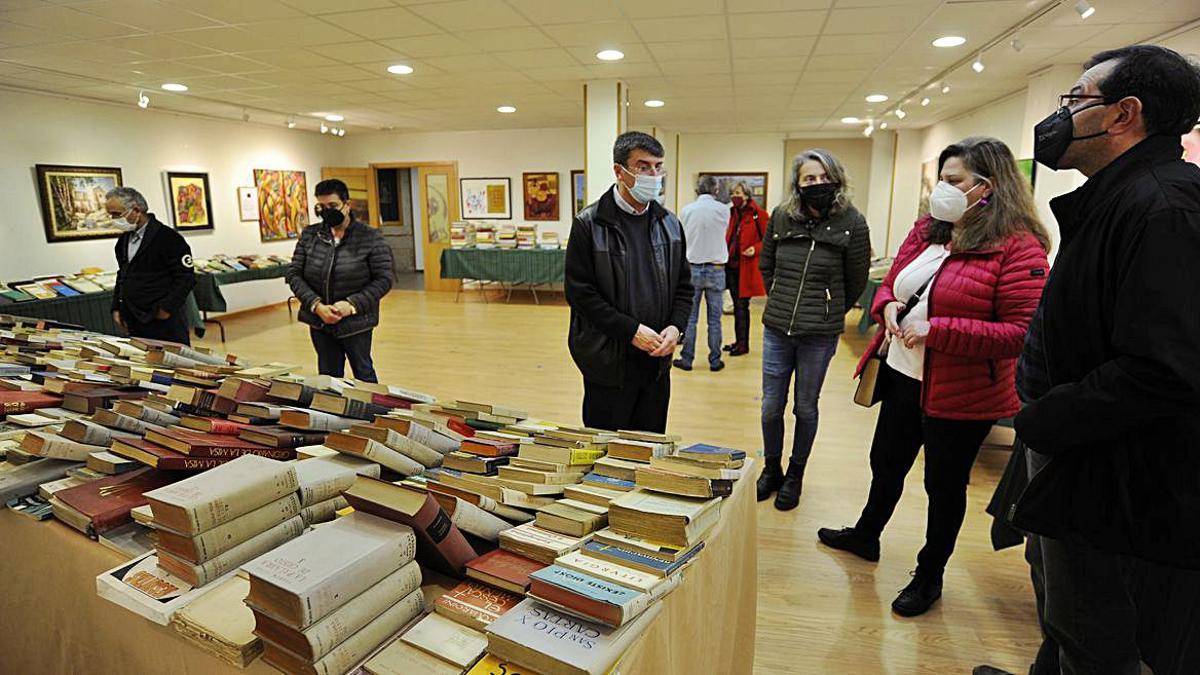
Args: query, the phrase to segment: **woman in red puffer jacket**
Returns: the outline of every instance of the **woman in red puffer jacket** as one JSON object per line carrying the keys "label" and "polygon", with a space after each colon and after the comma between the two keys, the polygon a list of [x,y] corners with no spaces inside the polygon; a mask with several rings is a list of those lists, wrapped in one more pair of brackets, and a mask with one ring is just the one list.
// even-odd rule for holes
{"label": "woman in red puffer jacket", "polygon": [[763,239],[771,216],[753,198],[745,182],[740,182],[732,189],[730,220],[726,235],[729,257],[726,266],[726,287],[732,295],[734,308],[735,341],[723,348],[733,356],[746,355],[749,351],[749,339],[750,321],[749,304],[751,298],[764,296],[766,292],[759,263]]}
{"label": "woman in red puffer jacket", "polygon": [[859,373],[874,354],[882,358],[875,395],[882,401],[870,455],[872,478],[867,504],[854,528],[818,530],[821,542],[876,562],[879,557],[879,538],[901,496],[903,484],[922,444],[925,448],[925,484],[929,505],[925,546],[919,554],[916,574],[891,605],[898,615],[915,616],[924,613],[941,597],[943,573],[965,515],[968,478],[979,448],[995,422],[1019,412],[1014,373],[1028,326],[1039,302],[1048,269],[1049,237],[1034,211],[1031,192],[1007,145],[992,138],[968,138],[943,150],[939,159],[940,181],[930,197],[930,215],[919,219],[898,253],[871,307],[882,326],[859,365]]}

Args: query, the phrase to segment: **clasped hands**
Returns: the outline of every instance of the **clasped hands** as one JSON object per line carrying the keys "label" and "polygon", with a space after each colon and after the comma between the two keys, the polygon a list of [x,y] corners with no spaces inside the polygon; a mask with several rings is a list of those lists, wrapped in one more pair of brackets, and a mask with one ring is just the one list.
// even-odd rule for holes
{"label": "clasped hands", "polygon": [[901,329],[898,322],[898,313],[906,307],[904,302],[894,301],[887,304],[884,308],[883,313],[886,331],[889,336],[899,339],[906,347],[911,349],[925,341],[930,331],[930,323],[926,321],[913,321],[906,327]]}
{"label": "clasped hands", "polygon": [[354,313],[353,307],[347,301],[343,300],[330,305],[318,302],[313,312],[326,324],[331,325],[339,322],[346,317]]}
{"label": "clasped hands", "polygon": [[661,333],[657,333],[645,325],[640,325],[632,340],[632,344],[639,349],[647,353],[652,357],[664,357],[672,355],[680,340],[680,331],[674,326],[667,326]]}

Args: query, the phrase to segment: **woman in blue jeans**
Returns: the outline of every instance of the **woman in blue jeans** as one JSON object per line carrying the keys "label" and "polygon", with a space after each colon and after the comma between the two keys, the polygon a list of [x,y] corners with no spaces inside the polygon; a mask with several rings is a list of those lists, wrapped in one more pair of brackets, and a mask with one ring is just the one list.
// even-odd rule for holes
{"label": "woman in blue jeans", "polygon": [[[839,160],[827,151],[812,148],[794,158],[789,199],[774,209],[764,238],[760,267],[768,293],[764,312],[762,422],[765,466],[756,488],[759,502],[776,493],[775,508],[788,511],[798,505],[804,472],[817,430],[819,394],[844,326],[846,312],[854,306],[866,285],[870,256],[869,229],[863,216],[851,205],[845,169]],[[783,471],[784,412],[794,377],[793,411],[796,420],[789,466]]]}

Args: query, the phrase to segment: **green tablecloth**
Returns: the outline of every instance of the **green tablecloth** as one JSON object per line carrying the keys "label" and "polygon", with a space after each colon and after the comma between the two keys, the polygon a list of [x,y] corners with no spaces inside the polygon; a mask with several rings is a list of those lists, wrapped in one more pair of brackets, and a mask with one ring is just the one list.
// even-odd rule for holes
{"label": "green tablecloth", "polygon": [[[111,311],[113,294],[110,290],[70,297],[36,300],[0,305],[0,312],[25,317],[46,319],[79,325],[91,331],[116,335],[120,334],[116,325],[112,320]],[[203,337],[203,325],[195,296],[189,293],[186,306],[189,324],[199,335]]]}
{"label": "green tablecloth", "polygon": [[874,319],[871,315],[871,308],[873,304],[876,293],[881,286],[881,281],[874,279],[868,279],[867,285],[860,297],[859,304],[863,309],[863,313],[859,323],[858,329],[861,334],[866,334],[871,327],[875,323]]}
{"label": "green tablecloth", "polygon": [[220,289],[221,285],[264,279],[285,277],[287,268],[285,264],[266,268],[210,274],[197,274],[197,283],[194,290],[195,300],[199,310],[206,312],[226,312],[228,305]]}
{"label": "green tablecloth", "polygon": [[542,250],[462,249],[444,249],[441,255],[441,278],[454,279],[467,279],[502,282],[516,284],[548,284],[564,282],[565,259],[566,251],[562,249]]}

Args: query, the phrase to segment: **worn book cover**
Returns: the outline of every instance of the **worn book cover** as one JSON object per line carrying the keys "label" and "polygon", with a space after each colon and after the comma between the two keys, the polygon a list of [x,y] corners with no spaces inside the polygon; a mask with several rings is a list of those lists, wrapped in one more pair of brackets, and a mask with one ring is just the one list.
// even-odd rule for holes
{"label": "worn book cover", "polygon": [[161,528],[157,532],[158,548],[194,564],[205,562],[235,547],[257,535],[299,515],[301,510],[299,499],[296,494],[291,494],[223,524],[194,536],[177,533]]}
{"label": "worn book cover", "polygon": [[529,589],[529,575],[544,568],[548,565],[502,549],[497,549],[481,556],[467,564],[467,574],[469,578],[522,595]]}
{"label": "worn book cover", "polygon": [[196,588],[190,583],[171,574],[159,566],[157,555],[152,552],[125,563],[96,576],[96,585],[98,596],[163,626],[168,625],[175,612],[209,590],[205,588]]}
{"label": "worn book cover", "polygon": [[525,596],[498,589],[471,580],[460,584],[451,591],[439,597],[434,604],[435,611],[458,623],[476,630],[482,631],[491,623],[521,602]]}
{"label": "worn book cover", "polygon": [[41,391],[0,391],[0,418],[9,414],[17,414],[28,413],[41,408],[59,407],[63,402],[63,397]]}
{"label": "worn book cover", "polygon": [[138,461],[148,466],[165,471],[181,471],[196,472],[211,469],[231,461],[234,458],[199,458],[191,457],[163,447],[139,437],[114,439],[111,450],[115,454]]}
{"label": "worn book cover", "polygon": [[564,535],[541,528],[534,523],[527,523],[505,531],[500,534],[500,543],[502,548],[546,564],[552,564],[556,558],[580,547],[586,539]]}
{"label": "worn book cover", "polygon": [[255,455],[245,455],[203,473],[147,494],[156,521],[175,531],[183,533],[198,533],[229,521],[295,491],[298,487],[294,466]]}
{"label": "worn book cover", "polygon": [[619,626],[644,611],[653,601],[649,594],[631,589],[606,579],[581,572],[556,564],[532,574],[529,595],[553,604],[577,615],[613,626]]}
{"label": "worn book cover", "polygon": [[300,431],[277,426],[262,426],[246,425],[239,433],[239,438],[255,444],[276,448],[295,448],[312,445],[319,445],[325,442],[328,433],[320,431]]}
{"label": "worn book cover", "polygon": [[220,583],[214,584],[202,595],[176,612],[171,620],[170,626],[186,640],[237,668],[244,668],[262,653],[262,641],[253,633],[254,621],[252,611],[244,605],[243,600],[249,588],[248,580],[233,574]]}
{"label": "worn book cover", "polygon": [[[367,675],[462,675],[462,669],[452,665],[448,662],[410,645],[399,639],[397,639],[365,663],[363,669]],[[505,671],[495,670],[490,675],[535,675],[509,669]]]}
{"label": "worn book cover", "polygon": [[91,525],[91,537],[131,521],[130,509],[147,503],[144,493],[166,486],[177,480],[177,476],[147,468],[104,478],[60,491],[54,495],[56,499],[87,518]]}
{"label": "worn book cover", "polygon": [[336,432],[330,434],[326,440],[325,445],[338,451],[361,457],[380,464],[405,476],[417,475],[424,471],[424,467],[414,460],[372,439],[352,435],[348,433]]}
{"label": "worn book cover", "polygon": [[693,559],[705,547],[703,542],[691,549],[680,553],[674,560],[666,560],[651,554],[651,551],[631,545],[619,546],[599,541],[589,541],[580,550],[582,554],[596,559],[614,563],[660,577],[667,577],[682,568]]}
{"label": "worn book cover", "polygon": [[483,652],[487,646],[487,639],[481,631],[463,625],[437,613],[433,613],[428,615],[402,635],[401,639],[406,643],[438,657],[462,669],[469,667]]}
{"label": "worn book cover", "polygon": [[366,462],[353,455],[335,455],[331,457],[319,457],[296,462],[295,466],[302,506],[306,507],[338,497],[342,492],[353,484],[357,475],[365,475],[377,478],[380,476],[380,465],[370,462]]}
{"label": "worn book cover", "polygon": [[250,442],[229,434],[204,433],[178,427],[160,429],[147,429],[146,439],[163,446],[192,457],[234,457],[249,454],[253,454],[283,460],[294,458],[294,450],[290,448],[273,448]]}
{"label": "worn book cover", "polygon": [[244,563],[299,536],[304,530],[306,526],[298,516],[260,533],[224,552],[202,563],[194,564],[174,556],[162,549],[158,549],[159,564],[167,570],[197,586],[203,586],[236,569]]}

